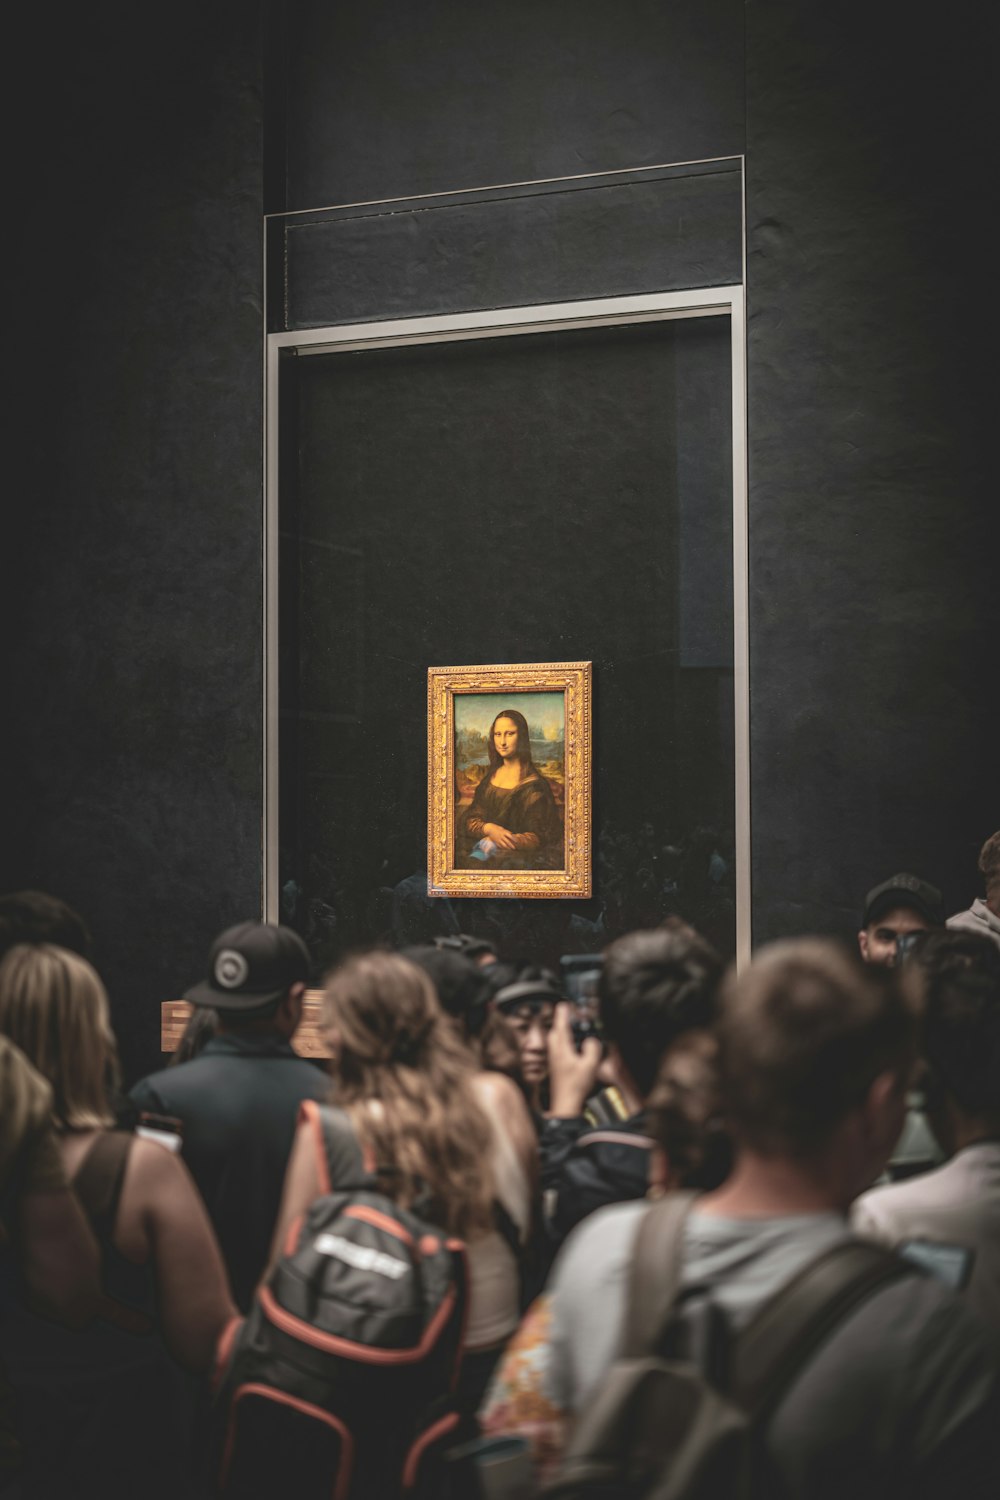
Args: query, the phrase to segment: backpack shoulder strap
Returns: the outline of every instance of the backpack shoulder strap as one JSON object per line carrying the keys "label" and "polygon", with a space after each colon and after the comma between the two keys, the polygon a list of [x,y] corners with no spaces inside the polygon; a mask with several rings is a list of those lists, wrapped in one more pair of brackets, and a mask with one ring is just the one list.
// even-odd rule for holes
{"label": "backpack shoulder strap", "polygon": [[335,1106],[322,1104],[312,1100],[303,1100],[300,1106],[300,1118],[308,1123],[311,1129],[315,1147],[318,1178],[322,1194],[343,1189],[374,1188],[377,1180],[366,1162],[351,1121],[345,1111]]}
{"label": "backpack shoulder strap", "polygon": [[684,1225],[696,1194],[677,1191],[655,1201],[645,1214],[639,1226],[630,1269],[624,1330],[621,1353],[624,1358],[637,1358],[650,1353],[656,1348],[674,1305],[679,1287],[683,1256]]}
{"label": "backpack shoulder strap", "polygon": [[72,1188],[83,1208],[99,1241],[103,1244],[109,1244],[113,1234],[127,1161],[134,1137],[131,1133],[123,1131],[102,1131],[97,1137],[86,1153],[71,1183]]}
{"label": "backpack shoulder strap", "polygon": [[850,1312],[880,1287],[909,1274],[920,1274],[891,1252],[856,1238],[840,1241],[808,1264],[763,1305],[735,1341],[732,1349],[729,1385],[732,1396],[756,1420],[775,1405],[805,1363]]}

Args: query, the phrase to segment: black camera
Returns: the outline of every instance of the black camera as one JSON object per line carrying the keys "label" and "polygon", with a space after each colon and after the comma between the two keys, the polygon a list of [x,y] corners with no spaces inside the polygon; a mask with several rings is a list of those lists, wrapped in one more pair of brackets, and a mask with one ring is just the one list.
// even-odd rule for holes
{"label": "black camera", "polygon": [[576,1050],[581,1052],[584,1040],[592,1037],[603,1043],[603,1034],[598,1015],[598,985],[604,956],[600,954],[571,954],[560,957],[561,975],[565,994],[573,1008],[571,1028]]}
{"label": "black camera", "polygon": [[598,1019],[586,1017],[574,1017],[571,1023],[571,1030],[576,1051],[581,1052],[585,1040],[592,1037],[603,1044],[603,1034]]}
{"label": "black camera", "polygon": [[925,933],[925,929],[916,929],[897,935],[895,943],[895,962],[899,964],[910,955],[913,951],[921,946]]}

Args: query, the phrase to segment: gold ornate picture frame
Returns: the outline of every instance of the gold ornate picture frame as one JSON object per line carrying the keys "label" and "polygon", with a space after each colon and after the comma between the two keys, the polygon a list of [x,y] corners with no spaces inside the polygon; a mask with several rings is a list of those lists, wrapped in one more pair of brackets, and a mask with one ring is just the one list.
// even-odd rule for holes
{"label": "gold ornate picture frame", "polygon": [[590,662],[429,668],[428,673],[428,884],[429,895],[529,898],[588,898],[592,891],[591,854],[591,705],[592,671]]}

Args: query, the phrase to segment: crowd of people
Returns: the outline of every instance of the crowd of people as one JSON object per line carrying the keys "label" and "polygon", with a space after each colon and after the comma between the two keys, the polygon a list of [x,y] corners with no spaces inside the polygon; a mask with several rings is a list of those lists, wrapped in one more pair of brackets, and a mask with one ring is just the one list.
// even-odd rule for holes
{"label": "crowd of people", "polygon": [[855,949],[822,937],[768,943],[738,972],[678,916],[620,937],[590,958],[590,989],[461,933],[417,946],[350,953],[324,978],[322,1064],[295,1052],[312,960],[291,928],[247,920],[213,942],[183,1043],[164,1069],[135,1082],[121,1078],[109,1004],[83,920],[57,899],[31,891],[0,898],[0,1486],[14,1500],[63,1497],[361,1497],[596,1496],[980,1497],[1000,1482],[1000,832],[981,851],[984,896],[952,918],[927,880],[903,871],[867,893]]}

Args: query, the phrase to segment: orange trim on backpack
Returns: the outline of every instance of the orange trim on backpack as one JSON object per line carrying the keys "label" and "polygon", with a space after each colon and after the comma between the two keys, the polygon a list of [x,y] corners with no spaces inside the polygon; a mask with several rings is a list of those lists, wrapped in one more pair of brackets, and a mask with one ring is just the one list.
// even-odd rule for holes
{"label": "orange trim on backpack", "polygon": [[225,1326],[217,1343],[210,1385],[213,1390],[217,1387],[223,1375],[225,1366],[228,1362],[237,1333],[245,1320],[242,1315],[236,1315]]}
{"label": "orange trim on backpack", "polygon": [[283,1255],[288,1256],[293,1255],[297,1248],[304,1222],[305,1215],[299,1215],[292,1222],[289,1228],[283,1248]]}
{"label": "orange trim on backpack", "polygon": [[343,1217],[356,1219],[368,1223],[393,1235],[415,1250],[417,1248],[413,1237],[406,1228],[387,1215],[367,1205],[353,1204],[344,1210]]}
{"label": "orange trim on backpack", "polygon": [[402,1479],[403,1489],[410,1489],[415,1482],[418,1474],[420,1461],[427,1447],[446,1432],[452,1430],[459,1421],[459,1413],[453,1412],[436,1422],[421,1435],[410,1448],[404,1466]]}
{"label": "orange trim on backpack", "polygon": [[299,1119],[308,1123],[312,1131],[316,1153],[317,1174],[321,1194],[328,1194],[332,1192],[327,1155],[318,1105],[315,1100],[303,1100],[300,1105]]}
{"label": "orange trim on backpack", "polygon": [[416,1362],[431,1348],[442,1328],[446,1324],[454,1309],[455,1293],[453,1288],[449,1289],[418,1344],[409,1348],[394,1350],[380,1350],[316,1330],[312,1326],[281,1308],[267,1287],[262,1285],[258,1293],[259,1304],[267,1317],[278,1329],[303,1342],[327,1352],[344,1355],[363,1362],[375,1364],[403,1364]]}
{"label": "orange trim on backpack", "polygon": [[221,1462],[219,1478],[220,1488],[224,1488],[232,1458],[232,1451],[235,1435],[236,1407],[242,1397],[249,1394],[256,1395],[294,1409],[335,1429],[341,1437],[346,1456],[344,1461],[339,1467],[336,1483],[332,1491],[332,1500],[345,1500],[348,1493],[354,1456],[354,1442],[349,1429],[332,1413],[266,1385],[255,1383],[249,1383],[237,1388],[232,1401],[225,1448]]}
{"label": "orange trim on backpack", "polygon": [[[315,1100],[302,1100],[299,1109],[299,1120],[308,1122],[312,1129],[317,1155],[320,1192],[328,1194],[334,1191],[329,1172],[329,1165],[318,1105]],[[377,1163],[371,1145],[361,1140],[355,1131],[355,1138],[361,1156],[363,1169],[370,1176],[375,1176],[377,1172]]]}

